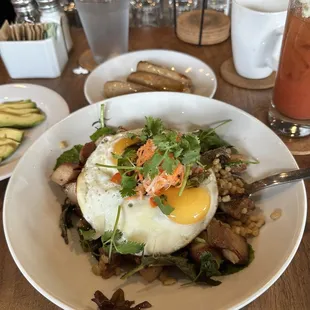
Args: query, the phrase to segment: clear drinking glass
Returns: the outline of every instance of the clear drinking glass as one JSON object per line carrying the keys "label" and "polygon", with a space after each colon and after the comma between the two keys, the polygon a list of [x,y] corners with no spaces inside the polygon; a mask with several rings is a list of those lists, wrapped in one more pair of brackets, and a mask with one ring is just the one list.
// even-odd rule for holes
{"label": "clear drinking glass", "polygon": [[130,0],[132,18],[134,26],[138,27],[149,26],[157,27],[160,26],[160,21],[162,12],[161,11],[161,0]]}
{"label": "clear drinking glass", "polygon": [[231,0],[209,0],[208,7],[210,9],[216,10],[217,11],[222,12],[227,15],[229,15],[230,11],[230,8]]}
{"label": "clear drinking glass", "polygon": [[269,122],[271,127],[278,133],[292,137],[300,137],[310,135],[310,0],[290,0],[284,36],[282,45],[282,49],[271,106],[269,110]]}
{"label": "clear drinking glass", "polygon": [[129,0],[76,0],[75,2],[87,39],[93,55],[96,62],[99,64],[108,59],[127,52],[128,48],[129,20]]}
{"label": "clear drinking glass", "polygon": [[[179,13],[190,11],[197,8],[198,6],[198,0],[175,0],[176,6],[177,15]],[[172,11],[174,4],[174,0],[169,0],[168,5],[169,3],[169,7]],[[204,0],[200,0],[202,1]]]}

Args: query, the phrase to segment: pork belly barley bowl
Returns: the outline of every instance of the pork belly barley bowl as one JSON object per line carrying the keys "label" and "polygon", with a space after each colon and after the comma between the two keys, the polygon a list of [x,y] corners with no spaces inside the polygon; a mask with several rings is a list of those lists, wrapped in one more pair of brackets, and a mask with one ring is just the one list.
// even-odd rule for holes
{"label": "pork belly barley bowl", "polygon": [[[78,230],[81,245],[84,251],[92,254],[98,260],[92,267],[93,273],[106,279],[117,275],[125,280],[137,273],[149,283],[158,279],[164,285],[172,285],[182,278],[182,285],[207,285],[216,286],[222,283],[216,277],[239,272],[250,264],[254,258],[254,251],[248,241],[258,236],[260,229],[265,223],[265,217],[256,207],[245,191],[244,184],[240,175],[252,164],[259,164],[259,162],[239,153],[235,147],[216,134],[216,129],[231,121],[225,119],[214,128],[200,129],[184,133],[164,126],[160,118],[145,117],[145,127],[133,130],[127,130],[123,127],[115,128],[106,127],[104,123],[104,105],[102,105],[99,127],[90,137],[90,141],[83,145],[77,145],[62,154],[57,160],[51,179],[62,187],[68,197],[62,207],[60,222],[63,239],[68,243],[67,229],[73,227]],[[177,278],[171,275],[176,268],[183,276]]]}
{"label": "pork belly barley bowl", "polygon": [[240,309],[259,296],[277,280],[291,261],[299,245],[304,230],[307,210],[305,186],[302,181],[265,190],[249,197],[247,184],[273,174],[298,168],[288,149],[272,131],[252,116],[230,105],[215,100],[189,94],[152,92],[117,97],[80,109],[45,132],[27,151],[17,165],[7,187],[4,200],[3,223],[6,240],[12,256],[22,273],[37,290],[60,308],[68,310],[103,309],[192,309],[201,310]]}

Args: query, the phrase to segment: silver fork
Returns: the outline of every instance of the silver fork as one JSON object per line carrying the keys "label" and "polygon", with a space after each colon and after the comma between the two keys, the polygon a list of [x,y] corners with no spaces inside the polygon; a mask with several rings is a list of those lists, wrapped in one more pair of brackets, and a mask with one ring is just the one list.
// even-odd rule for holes
{"label": "silver fork", "polygon": [[303,169],[294,170],[292,171],[279,173],[262,179],[254,182],[252,183],[246,183],[240,176],[234,175],[235,176],[243,181],[245,190],[248,195],[250,196],[257,192],[267,188],[284,184],[295,182],[299,180],[306,179],[310,178],[310,168],[305,168]]}

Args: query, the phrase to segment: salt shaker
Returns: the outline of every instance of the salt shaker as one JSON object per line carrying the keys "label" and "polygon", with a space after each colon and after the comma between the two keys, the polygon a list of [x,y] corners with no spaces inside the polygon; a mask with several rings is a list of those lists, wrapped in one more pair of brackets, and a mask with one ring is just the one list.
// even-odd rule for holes
{"label": "salt shaker", "polygon": [[69,25],[67,17],[62,8],[58,0],[36,0],[39,6],[39,9],[41,13],[41,17],[40,20],[42,23],[46,23],[53,22],[59,24],[61,28],[63,37],[65,42],[66,48],[68,52],[72,49],[73,43],[71,38]]}
{"label": "salt shaker", "polygon": [[16,14],[16,18],[15,22],[18,23],[28,22],[29,23],[35,23],[40,21],[40,14],[37,8],[37,3],[33,0],[11,0],[14,10]]}

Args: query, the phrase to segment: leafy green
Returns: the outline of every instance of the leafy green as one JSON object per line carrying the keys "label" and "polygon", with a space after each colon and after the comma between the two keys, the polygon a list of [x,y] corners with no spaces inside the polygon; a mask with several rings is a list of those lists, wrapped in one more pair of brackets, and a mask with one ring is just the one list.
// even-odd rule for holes
{"label": "leafy green", "polygon": [[92,240],[96,233],[96,231],[92,229],[88,230],[79,229],[80,236],[81,235],[82,235],[84,240],[88,241],[91,240]]}
{"label": "leafy green", "polygon": [[166,197],[163,195],[154,197],[154,201],[156,204],[160,209],[162,213],[166,215],[170,215],[174,210],[174,208],[167,204]]}
{"label": "leafy green", "polygon": [[166,155],[163,160],[162,165],[163,170],[166,171],[167,174],[172,174],[174,170],[175,170],[179,163],[179,161],[167,155]]}
{"label": "leafy green", "polygon": [[101,137],[103,136],[115,134],[115,130],[111,128],[107,127],[104,127],[97,129],[95,133],[93,133],[90,137],[91,140],[95,142],[96,141]]}
{"label": "leafy green", "polygon": [[163,125],[162,120],[161,120],[157,118],[156,119],[152,117],[146,117],[146,123],[141,135],[140,138],[142,142],[146,142],[148,139],[152,138],[156,135],[160,134],[164,130],[164,126]]}
{"label": "leafy green", "polygon": [[59,224],[61,231],[61,235],[63,238],[66,244],[69,244],[68,235],[68,229],[72,228],[73,226],[72,220],[71,218],[74,213],[76,206],[71,204],[66,203],[62,205],[62,210],[59,222]]}
{"label": "leafy green", "polygon": [[131,241],[128,241],[124,242],[115,244],[115,247],[118,253],[123,254],[133,254],[141,252],[144,248],[144,244]]}
{"label": "leafy green", "polygon": [[158,168],[165,156],[158,153],[155,153],[150,160],[146,161],[143,166],[143,172],[144,176],[149,176],[151,179],[158,175]]}
{"label": "leafy green", "polygon": [[109,257],[109,261],[111,261],[112,257],[112,253],[115,251],[121,254],[136,254],[140,252],[144,249],[144,244],[131,241],[123,241],[121,242],[120,240],[122,236],[122,232],[121,231],[117,229],[117,226],[119,221],[121,210],[121,205],[119,205],[117,212],[117,213],[114,226],[113,231],[106,231],[101,237],[102,246],[108,253]]}
{"label": "leafy green", "polygon": [[189,262],[190,261],[186,258],[179,256],[165,255],[167,256],[146,256],[142,258],[141,264],[132,270],[128,272],[121,277],[121,279],[126,279],[138,272],[146,267],[157,266],[175,266],[187,276],[191,279],[193,280],[196,278],[195,265]]}
{"label": "leafy green", "polygon": [[137,182],[136,179],[136,175],[134,174],[130,176],[126,175],[127,174],[122,174],[121,183],[121,188],[120,192],[122,196],[123,197],[127,197],[134,196],[136,193],[135,189],[136,187]]}
{"label": "leafy green", "polygon": [[80,145],[76,145],[71,149],[66,151],[59,156],[56,162],[54,169],[55,170],[62,164],[67,163],[78,164],[79,162],[79,155],[81,150],[83,146],[79,144]]}
{"label": "leafy green", "polygon": [[228,143],[216,134],[212,129],[207,129],[209,130],[200,130],[198,134],[198,137],[200,141],[201,151],[203,153],[211,149],[214,149],[225,146],[230,146],[230,144]]}
{"label": "leafy green", "polygon": [[247,263],[243,265],[237,265],[230,262],[226,260],[221,264],[220,271],[222,275],[228,275],[236,273],[242,270],[247,267],[251,264],[255,257],[255,252],[253,248],[250,244],[248,244],[249,254],[249,258]]}
{"label": "leafy green", "polygon": [[[108,135],[115,134],[116,133],[114,129],[110,128],[105,126],[104,117],[104,113],[105,107],[103,103],[100,108],[100,120],[99,118],[100,127],[97,131],[90,136],[91,141],[95,141],[99,139],[100,137]],[[98,123],[97,121],[96,123]]]}
{"label": "leafy green", "polygon": [[216,134],[215,130],[219,127],[224,125],[231,121],[232,120],[226,120],[222,122],[219,125],[214,128],[210,128],[205,130],[199,130],[197,134],[198,137],[200,141],[201,150],[201,154],[209,150],[225,146],[230,146],[230,144],[228,143]]}
{"label": "leafy green", "polygon": [[200,276],[200,275],[204,274],[207,278],[209,278],[213,276],[220,276],[221,274],[219,271],[219,267],[220,267],[218,263],[211,253],[207,251],[200,256],[200,270],[198,275],[197,276],[196,280],[198,280]]}
{"label": "leafy green", "polygon": [[[101,236],[101,240],[103,244],[104,244],[111,240],[113,233],[113,231],[109,230],[111,231],[109,231],[103,232],[105,233]],[[117,228],[114,236],[114,240],[118,241],[122,236],[122,232],[119,230]]]}
{"label": "leafy green", "polygon": [[200,146],[200,142],[197,136],[188,134],[182,136],[180,144],[183,151],[181,155],[180,156],[181,161],[184,165],[193,164],[197,162],[200,158],[200,150],[201,152]]}
{"label": "leafy green", "polygon": [[135,162],[137,158],[137,151],[138,147],[136,146],[131,146],[127,148],[126,148],[122,155],[119,155],[118,162],[118,166],[133,166],[133,162]]}

